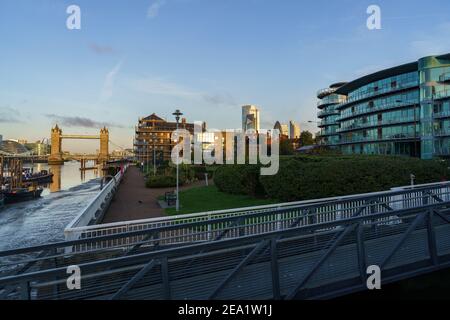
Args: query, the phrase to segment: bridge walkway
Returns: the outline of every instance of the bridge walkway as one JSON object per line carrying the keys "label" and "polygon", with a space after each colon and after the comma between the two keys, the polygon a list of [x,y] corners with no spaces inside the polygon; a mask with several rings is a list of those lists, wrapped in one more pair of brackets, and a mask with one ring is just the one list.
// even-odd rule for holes
{"label": "bridge walkway", "polygon": [[[14,298],[19,294],[21,299],[278,299],[314,299],[335,297],[366,289],[367,265],[377,265],[381,268],[382,284],[393,282],[450,267],[450,182],[399,190],[292,204],[283,208],[248,211],[242,215],[215,216],[209,213],[200,221],[187,220],[173,224],[156,225],[149,229],[143,229],[99,236],[87,238],[33,247],[0,252],[0,298]],[[66,290],[67,266],[75,263],[82,269],[82,290]],[[13,270],[1,270],[15,265]],[[55,261],[56,267],[52,267],[50,261]]]}

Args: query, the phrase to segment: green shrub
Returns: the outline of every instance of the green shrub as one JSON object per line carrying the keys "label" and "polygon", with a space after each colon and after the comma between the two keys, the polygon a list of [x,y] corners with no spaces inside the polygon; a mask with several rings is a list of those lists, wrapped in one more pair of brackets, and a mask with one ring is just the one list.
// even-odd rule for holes
{"label": "green shrub", "polygon": [[260,167],[259,165],[224,165],[217,167],[214,173],[214,183],[220,191],[226,192],[232,194],[245,194],[255,196],[264,195],[264,189],[259,181]]}
{"label": "green shrub", "polygon": [[298,157],[284,160],[280,162],[280,168],[278,174],[273,176],[261,176],[260,181],[269,197],[278,199],[282,201],[290,201],[312,199],[388,190],[392,187],[410,185],[410,173],[416,175],[416,184],[435,182],[447,179],[449,175],[446,163],[441,161],[433,160],[422,160],[414,158],[379,156],[343,156],[341,157],[312,157],[308,160]]}
{"label": "green shrub", "polygon": [[[154,176],[150,176],[147,178],[146,185],[147,188],[160,188],[175,187],[176,185],[176,176],[171,176],[158,175]],[[180,177],[179,184],[179,185],[183,185],[184,181],[183,177]]]}
{"label": "green shrub", "polygon": [[442,181],[449,179],[449,170],[445,161],[437,160],[423,160],[416,158],[397,157],[393,156],[345,155],[330,154],[317,156],[280,156],[280,165],[278,173],[273,176],[260,176],[260,167],[256,165],[227,165],[218,167],[215,172],[214,181],[219,190],[225,192],[233,194],[243,194],[265,196],[282,201],[291,201],[322,198],[388,190],[393,187],[410,185],[410,174],[414,174],[416,178],[415,183],[419,184]]}

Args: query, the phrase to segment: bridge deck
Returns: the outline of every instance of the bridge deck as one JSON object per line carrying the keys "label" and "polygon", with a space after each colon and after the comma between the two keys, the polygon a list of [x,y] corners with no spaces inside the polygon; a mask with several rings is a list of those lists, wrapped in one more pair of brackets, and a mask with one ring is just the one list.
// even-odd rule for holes
{"label": "bridge deck", "polygon": [[[187,221],[172,225],[162,224],[151,228],[99,235],[91,238],[83,236],[76,240],[0,252],[0,298],[43,299],[277,299],[317,299],[334,297],[366,289],[367,266],[375,265],[380,268],[384,284],[450,267],[450,182],[391,191],[324,200],[257,212],[248,212],[243,216],[222,217],[209,215],[202,221]],[[67,266],[77,264],[82,271],[82,290],[66,289]]]}

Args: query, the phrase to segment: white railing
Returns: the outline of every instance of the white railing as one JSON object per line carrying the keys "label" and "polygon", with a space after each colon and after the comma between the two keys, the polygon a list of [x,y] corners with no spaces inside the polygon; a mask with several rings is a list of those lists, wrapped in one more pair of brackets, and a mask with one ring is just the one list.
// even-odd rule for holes
{"label": "white railing", "polygon": [[85,227],[89,225],[93,221],[99,218],[100,215],[107,209],[107,205],[114,195],[128,167],[126,164],[124,167],[123,174],[121,170],[113,177],[89,203],[67,226],[64,231],[66,241],[67,240],[72,240],[80,238],[72,232],[72,230]]}
{"label": "white railing", "polygon": [[[393,188],[389,191],[347,196],[260,206],[173,216],[78,227],[71,226],[65,229],[66,240],[92,238],[123,233],[133,231],[148,230],[161,227],[173,226],[173,228],[155,235],[157,240],[146,239],[143,235],[119,238],[113,240],[97,241],[74,249],[78,251],[87,251],[108,248],[127,248],[143,241],[156,241],[162,245],[189,243],[200,241],[209,241],[219,238],[231,238],[262,233],[291,228],[293,226],[302,226],[333,221],[352,217],[356,213],[362,216],[402,209],[419,207],[440,201],[450,201],[450,181],[431,184]],[[380,219],[380,224],[398,224],[402,221],[393,215],[386,218]],[[239,217],[240,222],[230,226],[230,221],[221,222],[215,219]],[[182,226],[190,223],[202,223],[195,226]],[[372,203],[367,201],[376,200]]]}

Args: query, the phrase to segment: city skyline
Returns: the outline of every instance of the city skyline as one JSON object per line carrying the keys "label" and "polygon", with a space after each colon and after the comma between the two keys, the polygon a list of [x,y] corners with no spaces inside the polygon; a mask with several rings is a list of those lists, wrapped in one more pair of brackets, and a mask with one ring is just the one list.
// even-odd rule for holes
{"label": "city skyline", "polygon": [[[377,70],[416,60],[423,56],[450,52],[450,21],[443,12],[450,8],[449,2],[436,0],[428,7],[406,1],[377,1],[382,11],[382,29],[370,31],[366,27],[368,1],[312,2],[284,1],[280,2],[242,1],[235,3],[194,0],[136,1],[131,9],[125,1],[77,1],[82,13],[81,30],[68,30],[65,25],[69,2],[35,1],[2,1],[0,5],[0,35],[6,44],[0,62],[0,131],[4,139],[23,139],[34,141],[49,138],[51,126],[58,123],[65,132],[76,134],[91,134],[105,125],[110,129],[111,140],[122,147],[131,147],[135,120],[153,112],[169,118],[174,109],[180,108],[191,121],[205,121],[210,128],[239,128],[241,121],[241,105],[256,104],[261,110],[261,127],[270,129],[277,120],[286,123],[293,119],[304,129],[315,133],[319,129],[309,120],[316,120],[316,91],[338,81],[346,81]],[[81,144],[68,142],[67,148],[74,152],[86,149],[95,150],[98,144],[87,142]]]}

